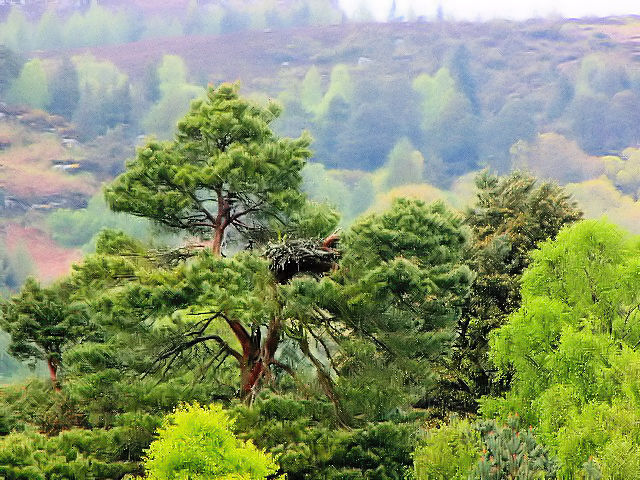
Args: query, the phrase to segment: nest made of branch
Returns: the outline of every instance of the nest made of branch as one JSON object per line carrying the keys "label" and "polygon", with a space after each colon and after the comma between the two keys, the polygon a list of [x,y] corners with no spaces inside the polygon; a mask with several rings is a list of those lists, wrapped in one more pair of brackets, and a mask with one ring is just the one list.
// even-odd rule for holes
{"label": "nest made of branch", "polygon": [[333,248],[338,239],[337,235],[333,235],[324,239],[298,239],[286,240],[276,243],[269,243],[263,255],[271,262],[271,269],[280,283],[286,283],[297,274],[309,274],[320,275],[330,271],[335,267],[339,258],[339,251]]}

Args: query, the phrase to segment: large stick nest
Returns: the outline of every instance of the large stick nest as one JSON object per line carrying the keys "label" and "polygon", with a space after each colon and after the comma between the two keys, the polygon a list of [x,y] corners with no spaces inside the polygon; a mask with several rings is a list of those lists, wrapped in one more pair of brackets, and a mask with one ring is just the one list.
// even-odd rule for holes
{"label": "large stick nest", "polygon": [[338,240],[338,235],[332,235],[324,239],[298,239],[286,240],[276,243],[269,243],[263,255],[270,260],[272,269],[279,283],[287,283],[290,279],[299,274],[306,274],[321,275],[332,270],[337,264],[339,253],[334,247]]}

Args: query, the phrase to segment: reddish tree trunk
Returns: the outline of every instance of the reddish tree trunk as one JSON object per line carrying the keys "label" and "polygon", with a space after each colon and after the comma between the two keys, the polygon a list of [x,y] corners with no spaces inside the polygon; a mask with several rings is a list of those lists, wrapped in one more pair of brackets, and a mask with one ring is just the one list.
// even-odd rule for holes
{"label": "reddish tree trunk", "polygon": [[60,388],[58,384],[57,375],[57,371],[58,367],[57,362],[50,358],[47,361],[47,363],[51,380],[54,388],[56,391],[60,391]]}
{"label": "reddish tree trunk", "polygon": [[[239,337],[236,333],[237,339],[246,338],[245,342],[240,341],[243,346],[243,358],[241,362],[241,397],[246,400],[250,400],[252,396],[257,390],[263,380],[271,378],[271,365],[275,363],[275,354],[279,345],[281,329],[281,323],[279,319],[274,318],[270,322],[264,342],[261,345],[259,335],[255,338],[249,338],[243,326]],[[234,332],[238,331],[237,325],[234,325]]]}
{"label": "reddish tree trunk", "polygon": [[212,249],[213,253],[217,256],[221,256],[221,247],[224,234],[224,229],[221,227],[217,227],[215,230],[214,237],[212,243]]}
{"label": "reddish tree trunk", "polygon": [[230,217],[230,211],[231,209],[229,203],[219,189],[217,192],[217,198],[218,208],[217,215],[215,219],[214,236],[212,246],[213,253],[219,257],[221,254],[221,247],[224,236],[225,229],[229,224],[231,220]]}

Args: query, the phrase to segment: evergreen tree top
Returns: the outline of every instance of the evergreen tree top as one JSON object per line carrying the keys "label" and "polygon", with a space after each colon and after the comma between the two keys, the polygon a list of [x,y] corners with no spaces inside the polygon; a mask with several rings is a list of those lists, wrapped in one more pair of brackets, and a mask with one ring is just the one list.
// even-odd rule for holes
{"label": "evergreen tree top", "polygon": [[209,87],[206,98],[192,102],[190,110],[179,123],[175,140],[171,142],[151,141],[137,151],[136,157],[127,164],[127,170],[105,189],[105,195],[108,203],[113,210],[149,218],[167,227],[180,230],[205,238],[214,237],[214,251],[219,252],[226,228],[232,227],[244,236],[265,229],[274,222],[284,224],[289,216],[304,204],[304,196],[299,190],[302,180],[300,172],[310,155],[310,138],[306,133],[296,139],[278,137],[272,131],[270,125],[280,114],[281,108],[272,102],[263,107],[239,97],[237,84],[223,84],[216,88]]}

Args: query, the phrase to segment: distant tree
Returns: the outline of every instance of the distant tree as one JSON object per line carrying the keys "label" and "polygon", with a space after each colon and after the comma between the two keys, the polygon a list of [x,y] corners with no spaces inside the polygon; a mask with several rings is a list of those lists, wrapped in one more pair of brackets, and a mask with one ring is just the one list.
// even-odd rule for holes
{"label": "distant tree", "polygon": [[143,238],[148,237],[149,223],[144,220],[127,215],[115,213],[109,210],[102,195],[98,194],[90,199],[85,209],[57,209],[46,219],[54,240],[60,244],[69,247],[78,247],[87,246],[103,228],[111,228],[118,229],[132,235]]}
{"label": "distant tree", "polygon": [[250,25],[250,18],[249,14],[231,7],[227,7],[224,11],[224,13],[220,21],[220,33],[225,34],[246,30]]}
{"label": "distant tree", "polygon": [[558,76],[553,83],[553,88],[552,93],[547,104],[547,108],[546,115],[550,120],[554,120],[560,117],[571,102],[575,93],[574,85],[565,75],[559,75]]}
{"label": "distant tree", "polygon": [[621,157],[613,156],[607,156],[602,158],[605,168],[606,174],[619,189],[625,193],[632,195],[636,201],[640,196],[640,149],[636,148],[627,148],[622,153]]}
{"label": "distant tree", "polygon": [[190,0],[187,16],[184,25],[184,34],[202,34],[217,35],[221,33],[222,29],[222,21],[225,15],[225,11],[220,5],[211,5],[199,6],[197,0]]}
{"label": "distant tree", "polygon": [[139,24],[131,14],[125,10],[113,11],[96,2],[92,2],[90,8],[82,13],[76,12],[64,23],[64,34],[65,44],[70,47],[81,47],[125,43],[133,40],[141,33]]}
{"label": "distant tree", "polygon": [[572,102],[567,109],[567,113],[570,121],[572,129],[578,140],[579,144],[587,153],[594,154],[607,154],[609,146],[607,139],[607,131],[603,126],[605,125],[607,112],[609,107],[609,100],[604,94],[578,93],[574,98]]}
{"label": "distant tree", "polygon": [[375,199],[375,188],[372,181],[369,177],[364,177],[356,183],[352,191],[351,200],[350,218],[355,218],[367,210],[373,203]]}
{"label": "distant tree", "polygon": [[291,22],[292,26],[308,26],[311,19],[311,11],[309,5],[307,1],[302,2],[297,4],[294,9],[291,13]]}
{"label": "distant tree", "polygon": [[282,16],[280,12],[276,7],[272,7],[264,13],[265,19],[265,25],[273,29],[281,29],[286,27],[286,21]]}
{"label": "distant tree", "polygon": [[61,64],[51,78],[50,85],[51,100],[48,110],[52,113],[63,116],[68,119],[71,119],[78,103],[79,94],[78,85],[78,78],[75,66],[68,58],[64,58]]}
{"label": "distant tree", "polygon": [[310,200],[325,203],[331,205],[340,211],[345,213],[349,210],[351,203],[351,193],[349,187],[339,178],[334,175],[321,164],[313,162],[305,166],[301,173],[303,178],[302,189]]}
{"label": "distant tree", "polygon": [[386,167],[388,170],[385,185],[388,189],[400,185],[415,183],[421,183],[424,175],[425,162],[421,153],[415,149],[408,138],[404,137],[398,141],[389,155]]}
{"label": "distant tree", "polygon": [[129,163],[125,172],[106,188],[105,194],[111,209],[151,219],[169,228],[212,239],[212,249],[219,256],[228,227],[246,235],[265,227],[271,222],[285,222],[287,217],[305,202],[298,189],[302,180],[300,172],[310,154],[308,148],[310,141],[306,135],[294,140],[276,137],[270,129],[270,123],[280,115],[280,108],[273,103],[265,107],[252,104],[239,97],[237,85],[223,84],[217,88],[209,88],[206,98],[192,103],[190,111],[179,124],[176,140],[170,143],[151,142],[139,150],[135,159]]}
{"label": "distant tree", "polygon": [[472,59],[471,51],[463,44],[457,47],[448,62],[450,72],[462,92],[467,98],[470,101],[473,113],[477,115],[481,113],[481,107],[478,95],[476,81],[470,67]]}
{"label": "distant tree", "polygon": [[442,160],[447,169],[445,173],[449,176],[456,176],[476,168],[478,159],[477,139],[477,119],[473,112],[471,101],[459,90],[455,80],[447,68],[441,68],[432,76],[423,73],[414,79],[413,88],[422,99],[422,120],[421,124],[423,135],[421,149]]}
{"label": "distant tree", "polygon": [[452,102],[459,96],[457,89],[455,80],[451,75],[448,69],[440,68],[433,77],[426,74],[422,74],[415,79],[413,86],[416,91],[422,96],[423,108],[423,112],[422,123],[425,130],[433,129],[448,106]]}
{"label": "distant tree", "polygon": [[24,64],[19,76],[12,82],[11,87],[7,95],[9,100],[14,103],[31,106],[32,108],[44,109],[49,105],[51,98],[49,87],[49,82],[41,60],[39,59],[33,59]]}
{"label": "distant tree", "polygon": [[613,150],[618,151],[627,147],[640,144],[640,96],[634,91],[627,89],[616,93],[611,100],[606,114],[604,128],[607,134],[607,146]]}
{"label": "distant tree", "polygon": [[351,114],[351,105],[341,96],[334,96],[330,102],[326,105],[326,110],[324,110],[324,99],[322,105],[322,116],[316,120],[316,127],[318,134],[318,140],[315,145],[318,157],[326,159],[325,164],[331,167],[341,167],[345,166],[345,160],[344,156],[340,155],[341,139],[344,130],[343,126],[348,120]]}
{"label": "distant tree", "polygon": [[2,327],[12,336],[8,352],[17,358],[28,360],[34,363],[39,360],[46,361],[53,386],[58,389],[58,373],[65,347],[78,340],[87,333],[89,322],[87,310],[82,304],[73,302],[70,286],[62,283],[43,288],[33,278],[29,278],[19,294],[2,304]]}
{"label": "distant tree", "polygon": [[96,60],[93,56],[86,55],[72,58],[75,65],[78,79],[79,101],[73,119],[85,140],[104,133],[108,129],[130,121],[131,111],[131,97],[128,77],[110,62]]}
{"label": "distant tree", "polygon": [[322,100],[316,108],[314,112],[318,119],[327,120],[327,116],[331,115],[332,103],[338,100],[348,104],[353,100],[354,87],[348,67],[342,64],[335,65],[331,72],[329,87]]}
{"label": "distant tree", "polygon": [[554,180],[564,184],[571,182],[578,182],[597,177],[604,173],[603,163],[601,159],[587,154],[580,148],[578,144],[556,133],[544,133],[538,135],[528,142],[521,140],[513,144],[510,150],[512,167],[519,170],[527,171],[540,178]]}
{"label": "distant tree", "polygon": [[150,103],[153,103],[158,101],[160,97],[160,81],[158,73],[158,66],[154,62],[150,62],[145,66],[142,83],[143,93],[145,100]]}
{"label": "distant tree", "polygon": [[183,25],[180,19],[176,18],[167,18],[164,16],[156,15],[154,16],[145,16],[145,22],[144,29],[141,34],[141,38],[179,37],[185,34]]}
{"label": "distant tree", "polygon": [[306,73],[301,85],[300,102],[307,111],[312,112],[317,108],[322,101],[323,97],[322,79],[316,66],[314,64]]}
{"label": "distant tree", "polygon": [[13,81],[19,74],[22,68],[22,64],[17,55],[2,45],[0,45],[0,95],[3,95],[9,87]]}
{"label": "distant tree", "polygon": [[21,287],[29,276],[35,274],[36,270],[34,260],[25,246],[21,245],[11,252],[5,252],[5,256],[6,262],[4,263],[5,267],[3,280],[10,292],[15,292]]}
{"label": "distant tree", "polygon": [[621,120],[627,114],[635,115],[633,107],[638,101],[632,92],[623,93],[630,88],[631,84],[625,66],[602,56],[596,54],[587,56],[582,60],[575,86],[575,96],[567,111],[570,120],[574,131],[583,149],[592,154],[605,154],[613,150],[620,149],[630,145],[629,141],[636,141],[637,131],[632,127],[633,123],[629,118]]}
{"label": "distant tree", "polygon": [[343,12],[338,8],[336,8],[336,4],[329,0],[314,0],[316,1],[306,0],[305,2],[309,7],[309,24],[317,26],[337,24],[341,23],[343,19]]}
{"label": "distant tree", "polygon": [[62,29],[63,21],[56,13],[54,9],[49,9],[41,16],[37,26],[37,30],[35,38],[35,43],[38,49],[50,49],[61,48],[64,44],[63,27]]}
{"label": "distant tree", "polygon": [[171,139],[175,133],[177,122],[187,112],[190,101],[200,96],[204,93],[202,88],[189,83],[187,77],[187,68],[182,58],[175,55],[165,55],[157,70],[157,88],[159,97],[142,120],[142,125],[149,134],[155,135],[162,139]]}
{"label": "distant tree", "polygon": [[617,184],[617,179],[612,175],[619,164],[615,157],[604,157],[608,175],[578,183],[568,184],[566,188],[578,202],[583,209],[587,218],[598,218],[605,216],[612,222],[635,233],[640,233],[640,202],[636,201],[634,196],[623,194],[625,184]]}
{"label": "distant tree", "polygon": [[[510,147],[518,141],[529,141],[534,138],[537,126],[532,112],[536,111],[536,106],[533,102],[518,98],[509,98],[495,116],[487,118],[482,127],[481,135],[483,143],[482,150],[484,157],[492,168],[502,173],[506,173],[512,168],[510,156]],[[517,169],[523,167],[516,164]],[[536,164],[531,166],[536,169]]]}
{"label": "distant tree", "polygon": [[[354,83],[353,98],[350,103],[349,114],[338,136],[339,150],[325,153],[323,157],[345,168],[360,168],[371,171],[382,166],[388,153],[401,138],[406,136],[414,141],[420,137],[420,106],[411,93],[411,82],[406,78],[381,79],[376,76],[364,75]],[[372,136],[370,132],[378,132]]]}
{"label": "distant tree", "polygon": [[611,61],[610,58],[597,54],[592,54],[584,57],[581,62],[575,88],[577,94],[601,94],[609,98],[613,97],[618,92],[628,89],[630,85],[629,77],[624,64]]}
{"label": "distant tree", "polygon": [[10,12],[0,31],[0,44],[4,44],[8,48],[15,52],[26,52],[32,49],[32,28],[25,17],[21,8],[13,7]]}

